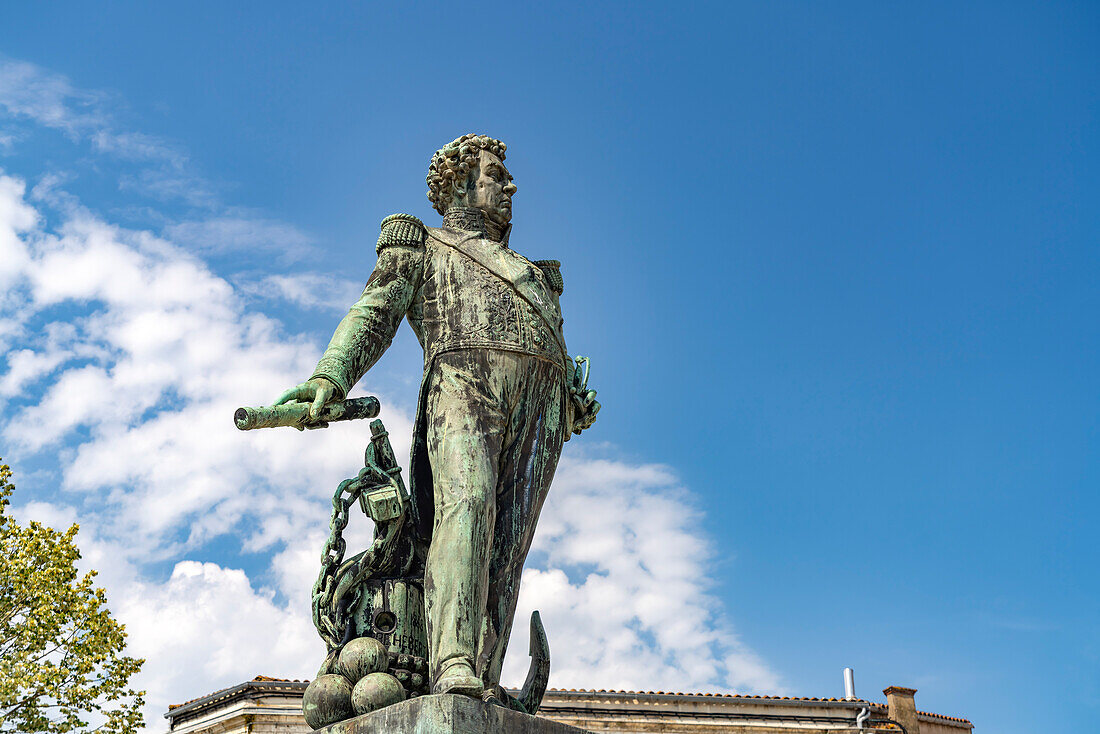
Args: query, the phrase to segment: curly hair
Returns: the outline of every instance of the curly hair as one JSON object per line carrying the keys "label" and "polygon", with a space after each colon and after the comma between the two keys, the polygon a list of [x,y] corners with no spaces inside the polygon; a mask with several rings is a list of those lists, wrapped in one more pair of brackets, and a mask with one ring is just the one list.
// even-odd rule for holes
{"label": "curly hair", "polygon": [[464,183],[470,171],[477,167],[481,149],[487,150],[503,161],[507,147],[502,141],[483,135],[465,134],[444,146],[433,154],[426,179],[429,189],[427,196],[432,203],[434,209],[441,214],[445,213],[455,194],[455,185]]}

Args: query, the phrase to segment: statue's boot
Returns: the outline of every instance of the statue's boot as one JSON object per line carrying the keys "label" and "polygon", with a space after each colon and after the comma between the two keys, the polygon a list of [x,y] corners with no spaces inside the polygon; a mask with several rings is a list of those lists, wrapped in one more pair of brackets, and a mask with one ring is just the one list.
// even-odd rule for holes
{"label": "statue's boot", "polygon": [[472,667],[468,663],[461,661],[456,661],[445,669],[433,684],[432,690],[433,694],[458,694],[481,698],[484,688],[482,681],[475,674]]}

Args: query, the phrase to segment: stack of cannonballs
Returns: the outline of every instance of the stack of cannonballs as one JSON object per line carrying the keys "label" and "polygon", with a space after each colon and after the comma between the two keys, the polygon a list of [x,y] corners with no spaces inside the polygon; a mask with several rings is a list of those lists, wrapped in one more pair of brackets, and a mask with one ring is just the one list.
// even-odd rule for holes
{"label": "stack of cannonballs", "polygon": [[[424,688],[423,659],[403,655],[391,657],[383,643],[371,637],[360,637],[350,641],[334,656],[330,659],[306,689],[303,700],[303,711],[306,722],[311,728],[316,729],[359,715],[368,713],[404,700],[408,688],[410,697],[418,695]],[[386,669],[395,669],[393,675]]]}

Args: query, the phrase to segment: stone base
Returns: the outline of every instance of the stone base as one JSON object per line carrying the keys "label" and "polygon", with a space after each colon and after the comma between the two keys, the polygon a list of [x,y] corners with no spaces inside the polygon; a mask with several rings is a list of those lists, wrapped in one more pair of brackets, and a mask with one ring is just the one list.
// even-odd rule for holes
{"label": "stone base", "polygon": [[489,705],[466,696],[445,694],[422,696],[320,729],[314,734],[585,734],[584,730],[549,720],[516,712],[499,706]]}

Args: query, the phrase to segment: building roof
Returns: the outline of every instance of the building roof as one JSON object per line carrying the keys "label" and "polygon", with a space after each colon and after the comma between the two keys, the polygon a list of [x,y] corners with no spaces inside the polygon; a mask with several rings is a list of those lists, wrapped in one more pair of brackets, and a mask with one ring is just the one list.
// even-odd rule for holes
{"label": "building roof", "polygon": [[[916,714],[923,716],[935,718],[965,724],[972,725],[971,721],[964,718],[954,717],[928,712],[918,710]],[[870,704],[873,709],[878,709],[884,711],[888,709],[888,704],[873,702]]]}
{"label": "building roof", "polygon": [[[831,703],[865,704],[876,710],[887,710],[886,704],[866,701],[862,699],[851,700],[839,698],[800,697],[748,694],[701,692],[636,691],[612,689],[562,689],[550,688],[547,693],[573,694],[690,697],[729,699],[787,701]],[[251,680],[178,704],[171,704],[165,718],[172,718],[189,710],[232,697],[249,689],[270,691],[287,690],[303,690],[308,686],[309,680],[289,679],[258,675]],[[968,719],[918,711],[919,715],[971,725]]]}
{"label": "building roof", "polygon": [[233,697],[247,690],[264,690],[268,691],[289,690],[304,690],[310,681],[304,680],[277,678],[261,675],[257,675],[253,680],[218,690],[212,693],[192,699],[183,703],[170,705],[168,712],[164,714],[165,718],[172,718],[190,710]]}
{"label": "building roof", "polygon": [[861,699],[853,700],[838,698],[796,697],[753,694],[747,694],[699,692],[688,693],[682,692],[648,691],[639,691],[608,689],[571,689],[549,689],[549,692],[563,693],[633,695],[654,695],[684,697],[708,697],[719,698],[779,700],[817,702],[836,702],[858,704],[868,702]]}

